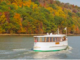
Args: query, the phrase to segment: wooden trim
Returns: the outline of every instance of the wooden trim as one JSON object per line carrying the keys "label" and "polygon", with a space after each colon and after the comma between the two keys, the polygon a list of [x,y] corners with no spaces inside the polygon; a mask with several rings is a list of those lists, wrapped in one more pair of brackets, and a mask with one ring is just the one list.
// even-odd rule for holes
{"label": "wooden trim", "polygon": [[49,43],[50,41],[50,36],[49,38]]}
{"label": "wooden trim", "polygon": [[45,36],[44,42],[46,42],[46,38]]}
{"label": "wooden trim", "polygon": [[53,36],[52,38],[52,43],[53,41]]}
{"label": "wooden trim", "polygon": [[42,42],[42,38],[40,36],[40,42]]}

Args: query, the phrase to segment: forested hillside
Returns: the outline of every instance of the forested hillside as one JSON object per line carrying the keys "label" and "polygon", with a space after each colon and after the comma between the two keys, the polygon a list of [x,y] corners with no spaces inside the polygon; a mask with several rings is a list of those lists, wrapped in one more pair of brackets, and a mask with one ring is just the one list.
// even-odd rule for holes
{"label": "forested hillside", "polygon": [[61,3],[60,1],[56,0],[31,0],[33,1],[29,0],[0,0],[0,34],[6,34],[4,33],[12,34],[16,33],[17,34],[41,34],[49,32],[56,33],[58,27],[60,29],[60,33],[65,33],[65,32],[64,28],[67,27],[68,29],[68,34],[79,34],[80,32],[80,7],[73,5],[72,5],[68,3]]}

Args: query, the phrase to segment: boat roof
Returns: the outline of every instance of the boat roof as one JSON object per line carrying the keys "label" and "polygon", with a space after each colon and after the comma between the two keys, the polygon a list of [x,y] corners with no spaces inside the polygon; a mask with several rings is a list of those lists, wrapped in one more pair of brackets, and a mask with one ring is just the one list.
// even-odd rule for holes
{"label": "boat roof", "polygon": [[37,36],[33,36],[36,37],[63,37],[67,35],[61,34],[51,34],[53,35],[49,35]]}

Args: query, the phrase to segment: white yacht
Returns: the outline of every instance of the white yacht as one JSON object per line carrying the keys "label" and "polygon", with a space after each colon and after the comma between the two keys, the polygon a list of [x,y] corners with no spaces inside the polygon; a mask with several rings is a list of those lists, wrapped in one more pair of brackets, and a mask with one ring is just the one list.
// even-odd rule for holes
{"label": "white yacht", "polygon": [[34,45],[33,50],[37,52],[43,52],[56,51],[65,50],[68,46],[68,40],[66,35],[60,34],[53,34],[51,33],[46,35],[40,36],[34,36]]}

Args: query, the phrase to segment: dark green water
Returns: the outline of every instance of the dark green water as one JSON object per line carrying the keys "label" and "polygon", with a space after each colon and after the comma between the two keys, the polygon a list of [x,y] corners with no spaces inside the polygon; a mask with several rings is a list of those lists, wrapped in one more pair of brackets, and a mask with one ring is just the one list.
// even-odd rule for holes
{"label": "dark green water", "polygon": [[80,59],[80,36],[68,36],[69,49],[63,51],[55,52],[35,52],[32,50],[33,46],[33,36],[0,36],[0,59]]}

